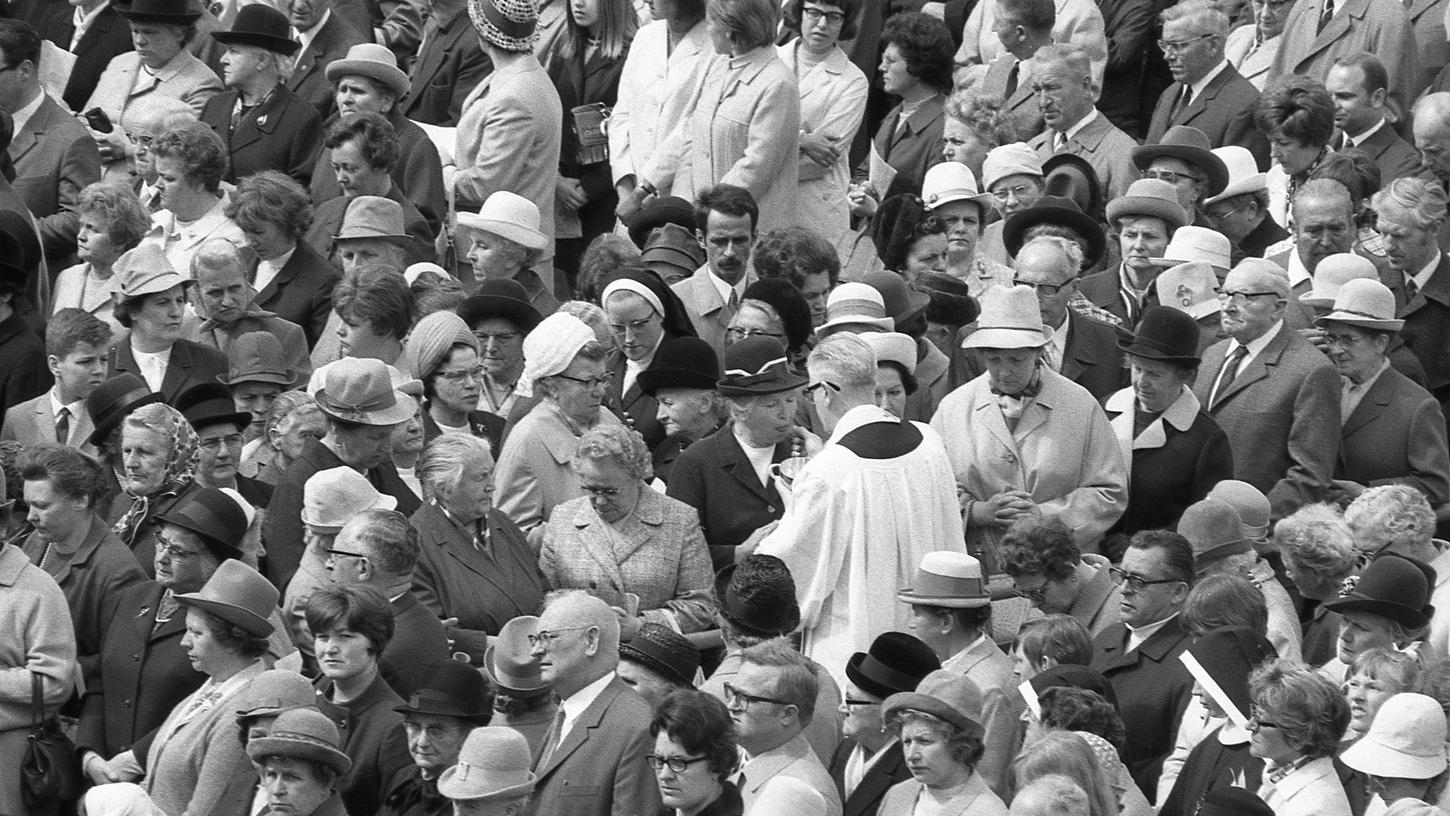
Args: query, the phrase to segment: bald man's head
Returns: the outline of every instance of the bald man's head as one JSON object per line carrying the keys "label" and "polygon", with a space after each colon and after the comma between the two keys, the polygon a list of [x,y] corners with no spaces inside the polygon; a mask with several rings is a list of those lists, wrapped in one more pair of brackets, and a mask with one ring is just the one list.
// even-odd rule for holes
{"label": "bald man's head", "polygon": [[607,603],[581,590],[561,592],[550,598],[538,623],[539,633],[532,653],[539,659],[543,680],[553,683],[555,692],[562,698],[567,698],[615,669],[618,662],[620,631],[619,617]]}

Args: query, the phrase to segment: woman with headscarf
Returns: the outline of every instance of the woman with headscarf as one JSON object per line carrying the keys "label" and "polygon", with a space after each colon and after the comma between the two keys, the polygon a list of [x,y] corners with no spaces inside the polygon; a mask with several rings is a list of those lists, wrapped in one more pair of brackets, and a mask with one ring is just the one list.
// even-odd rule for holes
{"label": "woman with headscarf", "polygon": [[180,412],[164,404],[156,403],[139,407],[121,422],[120,452],[123,470],[119,476],[122,490],[112,504],[110,516],[115,534],[130,548],[148,577],[155,577],[154,557],[156,550],[157,516],[175,505],[187,494],[201,488],[195,479],[195,471],[200,458],[199,439],[195,431]]}
{"label": "woman with headscarf", "polygon": [[524,341],[525,366],[518,385],[519,396],[533,397],[536,388],[541,399],[512,430],[499,458],[494,481],[499,498],[498,508],[524,531],[535,548],[543,541],[543,526],[557,505],[583,495],[577,476],[570,467],[580,435],[600,423],[613,424],[620,422],[603,403],[610,376],[605,367],[609,349],[584,322],[568,314],[557,313],[546,318]]}
{"label": "woman with headscarf", "polygon": [[439,311],[425,316],[414,325],[405,342],[401,363],[404,371],[423,383],[423,406],[422,421],[424,445],[442,433],[459,433],[487,439],[494,450],[499,450],[505,419],[495,414],[478,410],[485,369],[480,359],[478,340],[465,321],[452,311]]}
{"label": "woman with headscarf", "polygon": [[611,379],[607,386],[607,402],[626,423],[640,433],[651,448],[663,441],[667,431],[657,417],[658,405],[655,399],[642,391],[638,382],[639,374],[651,366],[661,343],[666,339],[697,336],[680,298],[655,275],[639,266],[625,268],[606,279],[600,299],[616,349],[611,355],[608,368]]}

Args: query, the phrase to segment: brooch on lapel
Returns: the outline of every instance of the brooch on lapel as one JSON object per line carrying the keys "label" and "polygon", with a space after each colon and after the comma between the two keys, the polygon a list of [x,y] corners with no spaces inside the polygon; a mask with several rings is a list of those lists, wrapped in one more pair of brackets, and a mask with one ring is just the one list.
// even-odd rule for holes
{"label": "brooch on lapel", "polygon": [[257,120],[257,126],[260,128],[265,126],[268,119],[268,114],[264,114],[259,116]]}

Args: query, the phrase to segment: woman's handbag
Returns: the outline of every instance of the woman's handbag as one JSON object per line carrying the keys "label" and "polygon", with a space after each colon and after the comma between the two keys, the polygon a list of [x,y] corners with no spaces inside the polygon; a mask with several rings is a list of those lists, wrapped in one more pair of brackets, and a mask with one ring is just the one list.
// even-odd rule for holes
{"label": "woman's handbag", "polygon": [[42,697],[41,675],[32,672],[32,722],[28,746],[21,762],[20,775],[22,800],[33,816],[57,816],[62,813],[73,812],[73,805],[83,794],[83,779],[73,742],[63,732],[56,716],[46,717]]}

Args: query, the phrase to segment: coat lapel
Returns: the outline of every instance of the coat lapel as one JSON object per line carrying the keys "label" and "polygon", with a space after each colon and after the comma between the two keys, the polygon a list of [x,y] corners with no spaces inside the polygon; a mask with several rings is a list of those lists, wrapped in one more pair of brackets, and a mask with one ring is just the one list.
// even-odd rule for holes
{"label": "coat lapel", "polygon": [[723,470],[750,492],[765,501],[773,504],[777,501],[768,495],[766,486],[762,484],[739,442],[730,430],[722,428],[722,432],[728,436],[720,451],[720,465]]}
{"label": "coat lapel", "polygon": [[8,151],[12,162],[17,162],[43,138],[50,113],[45,105],[46,100],[42,99],[41,104],[26,124],[25,128],[15,134]]}
{"label": "coat lapel", "polygon": [[[1220,405],[1233,396],[1254,383],[1269,377],[1269,366],[1277,365],[1278,360],[1289,340],[1289,333],[1294,331],[1285,323],[1280,326],[1279,332],[1269,344],[1249,362],[1231,383],[1218,394],[1215,404]],[[1215,382],[1222,369],[1221,365],[1215,377]]]}
{"label": "coat lapel", "polygon": [[162,384],[161,392],[172,397],[177,395],[182,384],[188,376],[193,361],[189,349],[180,343],[175,343],[172,348]]}
{"label": "coat lapel", "polygon": [[[1392,400],[1394,388],[1392,377],[1395,371],[1391,368],[1381,374],[1349,416],[1342,429],[1342,436],[1347,438],[1368,424],[1374,422],[1386,411]],[[1339,453],[1344,454],[1343,446]]]}
{"label": "coat lapel", "polygon": [[546,765],[536,770],[536,778],[541,780],[556,768],[587,741],[592,730],[599,727],[606,711],[620,693],[621,681],[614,679],[609,683],[595,700],[577,718],[570,731],[559,744],[550,757]]}
{"label": "coat lapel", "polygon": [[1017,444],[1011,432],[1007,427],[995,400],[989,391],[984,388],[978,395],[978,399],[973,407],[973,411],[986,429],[1003,445],[1010,450],[1016,450]]}

